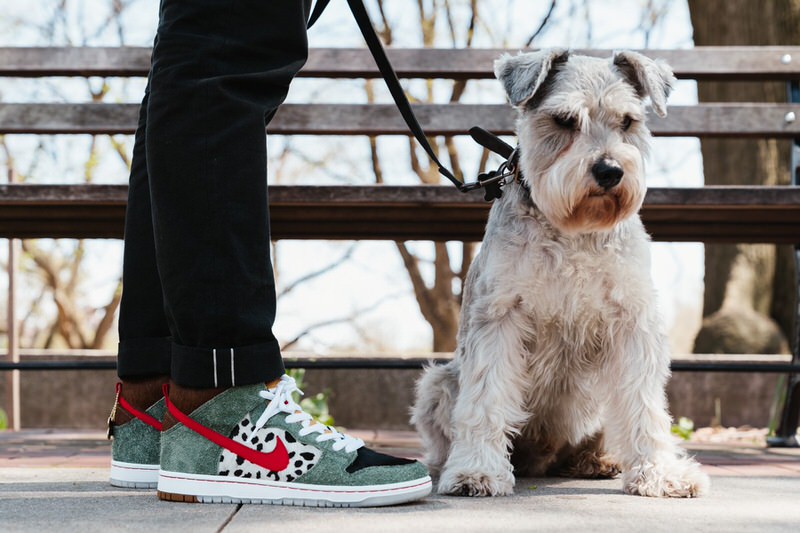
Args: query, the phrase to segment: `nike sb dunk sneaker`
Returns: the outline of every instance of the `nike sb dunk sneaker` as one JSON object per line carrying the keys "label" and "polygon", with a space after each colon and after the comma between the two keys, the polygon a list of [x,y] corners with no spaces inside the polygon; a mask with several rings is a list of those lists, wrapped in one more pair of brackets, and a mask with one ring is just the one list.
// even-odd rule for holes
{"label": "nike sb dunk sneaker", "polygon": [[314,420],[295,403],[291,393],[299,391],[292,377],[283,376],[275,388],[268,389],[263,385],[240,386],[226,390],[202,405],[189,415],[180,411],[169,401],[167,386],[164,393],[168,412],[178,423],[161,434],[161,467],[158,478],[158,497],[163,500],[210,503],[248,503],[332,507],[358,507],[393,505],[423,498],[431,492],[431,479],[425,466],[416,461],[389,456],[366,448],[363,441],[341,433]]}
{"label": "nike sb dunk sneaker", "polygon": [[[112,440],[110,484],[115,487],[156,489],[158,478],[160,451],[160,439],[165,403],[163,398],[143,412],[136,409],[121,395],[122,384],[117,382],[115,402],[108,420],[108,437]],[[120,425],[115,424],[117,409],[122,409],[132,416],[132,420]]]}

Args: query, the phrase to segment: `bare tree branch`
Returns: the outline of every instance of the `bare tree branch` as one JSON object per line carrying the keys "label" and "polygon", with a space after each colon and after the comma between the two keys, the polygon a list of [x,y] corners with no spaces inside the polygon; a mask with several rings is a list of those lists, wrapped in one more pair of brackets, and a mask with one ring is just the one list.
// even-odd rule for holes
{"label": "bare tree branch", "polygon": [[377,0],[378,7],[381,17],[382,23],[382,27],[377,30],[385,45],[391,45],[393,41],[393,36],[391,27],[388,22],[386,14],[384,10],[384,5],[383,0]]}
{"label": "bare tree branch", "polygon": [[129,172],[131,168],[131,161],[128,155],[128,152],[126,144],[116,139],[115,136],[109,136],[109,141],[112,147],[128,170]]}
{"label": "bare tree branch", "polygon": [[466,47],[468,48],[472,47],[473,39],[474,38],[476,22],[478,18],[478,0],[471,0],[471,13],[470,20],[467,32],[466,43]]}
{"label": "bare tree branch", "polygon": [[449,0],[444,0],[445,11],[446,15],[447,23],[449,31],[451,43],[454,49],[457,45],[457,38],[456,34],[455,25],[453,18]]}
{"label": "bare tree branch", "polygon": [[551,0],[551,3],[549,7],[548,11],[542,20],[537,28],[526,41],[525,47],[530,47],[532,43],[537,37],[541,35],[546,28],[547,24],[555,9],[558,0]]}
{"label": "bare tree branch", "polygon": [[82,239],[77,241],[76,247],[71,259],[67,265],[68,269],[68,280],[65,289],[69,294],[73,295],[80,280],[80,270],[85,253],[85,243]]}
{"label": "bare tree branch", "polygon": [[347,316],[332,319],[324,321],[311,325],[306,328],[292,339],[281,346],[281,350],[284,351],[296,344],[304,337],[308,335],[315,330],[324,327],[355,321],[358,317],[363,315],[376,309],[388,301],[403,296],[403,293],[395,293],[397,294],[388,295],[382,298],[370,305],[357,310]]}
{"label": "bare tree branch", "polygon": [[409,275],[415,295],[423,315],[433,326],[435,317],[434,308],[430,298],[430,293],[421,274],[419,267],[419,259],[409,251],[406,243],[399,241],[395,243],[403,261],[405,267]]}
{"label": "bare tree branch", "polygon": [[[381,167],[377,149],[377,136],[372,135],[367,138],[370,146],[371,162],[375,179],[375,183],[380,184],[384,183],[382,169]],[[365,80],[365,90],[367,98],[367,102],[371,104],[375,102],[374,87],[372,80]]]}
{"label": "bare tree branch", "polygon": [[293,282],[283,289],[277,297],[279,299],[285,296],[298,286],[313,279],[317,278],[337,268],[345,261],[351,258],[353,253],[357,247],[357,243],[353,243],[342,256],[325,267],[319,269],[303,276]]}
{"label": "bare tree branch", "polygon": [[120,278],[117,283],[114,293],[111,300],[107,305],[103,307],[103,315],[95,330],[95,334],[90,348],[97,349],[102,348],[105,340],[113,325],[116,311],[120,304],[122,292],[122,279]]}

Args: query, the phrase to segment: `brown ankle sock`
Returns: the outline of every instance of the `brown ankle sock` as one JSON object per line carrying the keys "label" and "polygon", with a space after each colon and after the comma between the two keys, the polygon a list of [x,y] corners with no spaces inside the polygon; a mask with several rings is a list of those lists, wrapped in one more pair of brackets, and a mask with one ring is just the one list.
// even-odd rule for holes
{"label": "brown ankle sock", "polygon": [[[189,388],[178,385],[170,381],[169,400],[178,410],[187,415],[202,405],[227,389],[228,388]],[[166,430],[178,423],[167,411],[164,416],[163,425],[163,430]]]}
{"label": "brown ankle sock", "polygon": [[[122,385],[121,396],[134,407],[140,411],[144,411],[158,401],[162,396],[162,385],[170,380],[167,375],[158,375],[149,377],[126,379],[122,380]],[[135,418],[122,408],[118,408],[116,412],[114,421],[116,425],[121,425]]]}

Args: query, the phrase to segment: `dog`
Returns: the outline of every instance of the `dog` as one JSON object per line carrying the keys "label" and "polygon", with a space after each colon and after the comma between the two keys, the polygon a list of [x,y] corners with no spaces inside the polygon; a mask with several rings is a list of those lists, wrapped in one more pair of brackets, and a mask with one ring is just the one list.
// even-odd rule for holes
{"label": "dog", "polygon": [[524,476],[563,475],[588,478],[611,478],[622,472],[623,491],[629,494],[662,497],[695,497],[708,491],[709,479],[671,437],[665,390],[671,360],[650,275],[649,238],[637,213],[645,197],[644,164],[651,135],[645,124],[645,102],[648,98],[656,115],[666,116],[666,101],[675,79],[668,65],[633,52],[617,52],[609,60],[573,54],[562,48],[502,57],[495,62],[495,72],[517,114],[520,183],[509,183],[491,208],[482,247],[470,268],[464,287],[457,346],[452,362],[427,368],[418,383],[411,421],[421,434],[430,469],[439,475],[438,491],[444,495],[493,496],[512,494],[515,473]]}

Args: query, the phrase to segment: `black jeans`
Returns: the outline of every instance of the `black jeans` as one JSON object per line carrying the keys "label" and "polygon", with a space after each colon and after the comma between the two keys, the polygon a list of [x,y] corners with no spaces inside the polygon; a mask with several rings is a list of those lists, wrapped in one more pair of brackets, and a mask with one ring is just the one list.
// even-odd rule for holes
{"label": "black jeans", "polygon": [[122,379],[167,374],[179,385],[190,387],[234,386],[273,380],[284,373],[279,346],[272,332],[276,306],[275,289],[270,257],[270,239],[266,173],[266,125],[285,98],[290,83],[307,58],[306,22],[311,0],[162,0],[150,73],[136,133],[126,216],[122,299],[120,304],[118,374]]}

